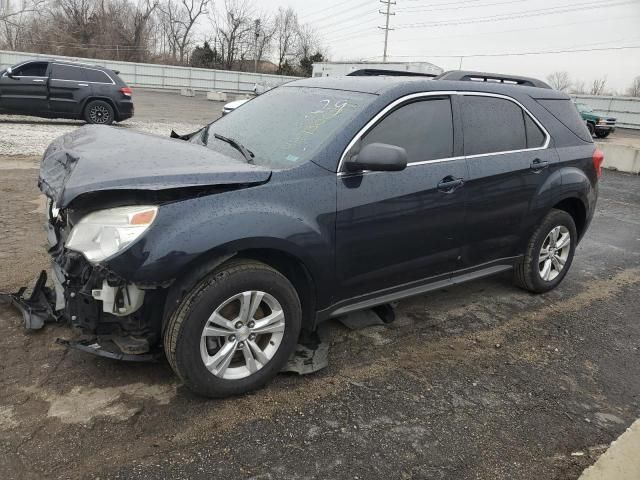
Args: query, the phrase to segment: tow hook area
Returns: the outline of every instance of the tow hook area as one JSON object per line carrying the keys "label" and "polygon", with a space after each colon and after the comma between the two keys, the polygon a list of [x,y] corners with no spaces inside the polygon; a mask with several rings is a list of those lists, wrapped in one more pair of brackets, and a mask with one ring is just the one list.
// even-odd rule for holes
{"label": "tow hook area", "polygon": [[0,293],[0,301],[11,304],[20,311],[23,317],[25,329],[32,330],[42,329],[47,322],[57,322],[58,318],[55,313],[54,308],[56,299],[53,290],[45,286],[47,281],[47,275],[43,269],[30,292],[27,287],[23,287],[13,294],[5,293]]}

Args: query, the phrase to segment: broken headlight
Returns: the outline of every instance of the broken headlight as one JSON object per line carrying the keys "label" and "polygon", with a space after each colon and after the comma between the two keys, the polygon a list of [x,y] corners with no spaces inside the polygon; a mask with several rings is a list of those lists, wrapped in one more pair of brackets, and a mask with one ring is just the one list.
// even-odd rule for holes
{"label": "broken headlight", "polygon": [[156,217],[158,206],[131,206],[129,207],[120,207],[93,212],[85,216],[74,226],[66,243],[66,248],[82,253],[91,262],[99,262],[122,251],[139,238],[151,225]]}

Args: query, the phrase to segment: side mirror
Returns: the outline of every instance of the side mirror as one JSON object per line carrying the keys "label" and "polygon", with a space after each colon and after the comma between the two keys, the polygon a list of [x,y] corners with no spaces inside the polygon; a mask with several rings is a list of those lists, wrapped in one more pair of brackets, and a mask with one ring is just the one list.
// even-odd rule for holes
{"label": "side mirror", "polygon": [[13,71],[11,67],[8,67],[6,70],[7,75],[9,78],[13,78],[14,74],[13,76]]}
{"label": "side mirror", "polygon": [[400,171],[406,169],[408,157],[405,148],[392,145],[380,143],[371,143],[362,148],[358,154],[354,155],[345,162],[346,169],[351,172],[367,170],[374,171]]}

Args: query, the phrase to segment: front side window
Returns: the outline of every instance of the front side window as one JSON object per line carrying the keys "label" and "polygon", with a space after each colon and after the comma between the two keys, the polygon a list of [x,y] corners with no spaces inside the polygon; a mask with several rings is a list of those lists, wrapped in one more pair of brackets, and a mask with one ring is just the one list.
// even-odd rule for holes
{"label": "front side window", "polygon": [[525,113],[518,105],[511,101],[502,98],[464,95],[462,105],[462,110],[464,137],[464,149],[465,155],[474,155],[527,149],[527,138],[525,124]]}
{"label": "front side window", "polygon": [[417,101],[404,105],[393,111],[385,117],[364,136],[359,148],[371,143],[383,143],[401,147],[406,150],[409,163],[425,161],[450,157],[453,155],[453,124],[451,103],[449,97],[444,97]]}
{"label": "front side window", "polygon": [[204,142],[208,147],[224,153],[233,158],[243,159],[237,150],[215,135],[231,138],[240,143],[254,155],[252,161],[258,165],[279,169],[289,169],[311,160],[316,152],[332,141],[337,133],[347,125],[364,106],[376,99],[375,95],[357,92],[293,86],[275,88],[251,100],[238,109],[212,123],[202,134],[194,136],[191,141],[195,143]]}
{"label": "front side window", "polygon": [[30,62],[21,66],[20,66],[13,69],[13,76],[23,76],[42,77],[46,76],[48,64],[47,62]]}
{"label": "front side window", "polygon": [[58,64],[53,64],[51,76],[52,79],[59,80],[82,81],[86,81],[83,68],[74,66]]}

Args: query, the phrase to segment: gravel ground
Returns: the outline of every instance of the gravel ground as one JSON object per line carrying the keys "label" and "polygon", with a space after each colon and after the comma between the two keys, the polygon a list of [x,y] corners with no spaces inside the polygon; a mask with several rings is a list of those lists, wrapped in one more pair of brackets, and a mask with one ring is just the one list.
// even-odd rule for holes
{"label": "gravel ground", "polygon": [[[2,304],[0,310],[0,478],[200,479],[215,477],[235,479],[346,479],[575,480],[640,414],[640,177],[606,170],[601,184],[598,210],[588,234],[578,248],[571,271],[560,287],[544,295],[532,295],[513,287],[508,274],[401,301],[394,324],[351,331],[335,321],[329,322],[330,366],[324,371],[308,377],[281,375],[265,389],[244,397],[214,401],[195,397],[179,383],[166,363],[133,365],[98,358],[56,345],[55,339],[75,336],[67,327],[51,325],[39,332],[25,334],[20,315]],[[36,186],[37,156],[0,156],[0,262],[0,290],[14,290],[30,281],[48,264],[43,228],[43,203]]]}
{"label": "gravel ground", "polygon": [[[219,117],[223,103],[207,101],[203,96],[191,97],[181,97],[179,94],[136,90],[134,94],[136,113],[132,119],[114,125],[118,128],[134,129],[165,136],[169,135],[172,129],[182,134],[191,132]],[[56,119],[42,119],[31,117],[12,115],[0,115],[0,155],[27,155],[40,156],[52,140],[81,126],[85,122]]]}

